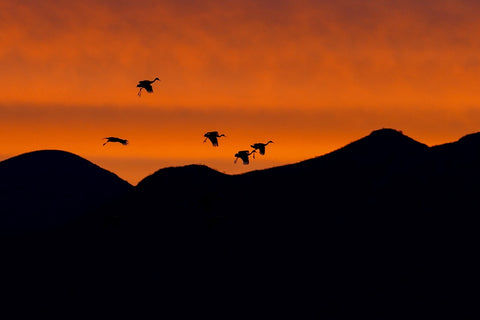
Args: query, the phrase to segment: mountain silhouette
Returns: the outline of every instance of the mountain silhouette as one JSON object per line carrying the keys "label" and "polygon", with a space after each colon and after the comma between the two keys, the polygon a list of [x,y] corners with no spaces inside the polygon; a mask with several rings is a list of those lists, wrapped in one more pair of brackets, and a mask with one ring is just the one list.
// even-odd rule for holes
{"label": "mountain silhouette", "polygon": [[20,155],[0,162],[0,234],[39,231],[60,226],[73,222],[81,216],[93,210],[97,207],[128,191],[132,186],[114,174],[72,153],[56,150],[41,150]]}
{"label": "mountain silhouette", "polygon": [[437,220],[457,209],[464,211],[476,203],[474,195],[478,192],[480,149],[480,134],[475,134],[467,136],[454,143],[431,147],[416,141],[394,129],[381,129],[328,154],[293,164],[236,175],[226,175],[204,166],[195,165],[162,169],[141,181],[135,189],[135,196],[127,200],[128,204],[114,210],[124,211],[125,216],[142,216],[141,212],[147,212],[153,217],[178,216],[189,216],[193,219],[200,219],[203,214],[205,223],[224,222],[230,225],[268,225],[290,221],[292,226],[301,219],[309,219],[314,227],[322,221],[326,223],[340,222],[354,225],[361,222],[369,226],[384,223],[397,231],[409,224],[413,227],[418,223],[427,223],[435,214]]}
{"label": "mountain silhouette", "polygon": [[[469,135],[455,142],[429,148],[394,129],[381,129],[328,154],[288,165],[236,175],[226,175],[204,166],[195,165],[162,169],[141,181],[130,194],[110,209],[120,215],[114,236],[119,242],[128,234],[129,244],[135,243],[132,255],[138,254],[149,269],[142,274],[158,275],[163,286],[176,287],[178,282],[170,283],[166,274],[181,274],[181,283],[187,286],[196,285],[235,295],[231,288],[248,292],[249,296],[264,300],[265,294],[272,300],[288,303],[296,299],[310,299],[304,284],[310,284],[322,293],[322,299],[345,299],[346,291],[352,298],[386,302],[386,295],[399,299],[404,295],[415,297],[418,293],[413,288],[424,287],[430,298],[452,297],[451,292],[460,292],[457,280],[468,281],[475,274],[471,264],[478,224],[478,210],[477,195],[480,191],[479,134]],[[254,291],[260,282],[266,285],[265,291]],[[227,278],[231,287],[224,287]],[[160,250],[160,255],[150,254]]]}
{"label": "mountain silhouette", "polygon": [[[237,175],[224,174],[203,165],[192,165],[160,169],[133,187],[113,175],[74,155],[57,151],[43,151],[13,158],[0,163],[3,200],[11,198],[20,203],[24,194],[40,193],[31,204],[24,204],[27,214],[43,198],[43,209],[53,198],[64,206],[60,211],[70,213],[80,203],[90,214],[65,228],[74,240],[48,256],[51,263],[41,271],[51,275],[50,279],[65,279],[91,287],[100,282],[112,287],[139,292],[138,283],[149,284],[169,298],[168,303],[183,305],[187,301],[212,301],[228,305],[245,296],[265,304],[269,301],[289,305],[298,299],[302,302],[319,299],[327,304],[355,301],[387,305],[406,296],[420,301],[446,299],[468,298],[460,284],[470,282],[477,272],[473,261],[477,243],[480,182],[480,133],[470,134],[455,142],[429,147],[393,129],[380,129],[331,153],[296,163]],[[47,268],[64,257],[66,252],[71,253],[73,264],[52,270]],[[67,197],[83,194],[89,200],[93,189],[103,194],[90,203]],[[102,202],[105,190],[120,190],[110,194],[116,201]],[[206,288],[217,293],[213,296],[205,295]],[[73,183],[75,192],[67,192]],[[107,292],[114,297],[115,288]],[[187,290],[191,298],[184,297]]]}
{"label": "mountain silhouette", "polygon": [[288,165],[236,175],[226,175],[204,166],[195,165],[162,169],[141,181],[132,193],[121,202],[116,204],[112,210],[121,216],[117,228],[119,234],[134,234],[145,243],[161,243],[168,239],[187,251],[200,246],[207,247],[217,253],[223,250],[253,254],[266,250],[271,253],[296,255],[318,249],[319,243],[335,243],[322,249],[331,253],[335,251],[356,252],[361,247],[366,248],[364,254],[372,259],[380,252],[392,255],[400,250],[416,255],[431,244],[430,254],[440,247],[440,243],[463,241],[467,249],[468,238],[473,235],[471,228],[478,222],[474,212],[478,206],[475,195],[479,192],[479,161],[480,135],[467,136],[454,143],[431,147],[416,141],[393,129],[381,129],[326,155]]}

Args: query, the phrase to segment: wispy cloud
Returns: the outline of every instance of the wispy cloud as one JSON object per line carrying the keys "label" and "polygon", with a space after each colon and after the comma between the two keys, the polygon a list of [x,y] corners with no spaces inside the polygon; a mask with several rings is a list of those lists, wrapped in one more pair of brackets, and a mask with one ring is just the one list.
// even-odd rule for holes
{"label": "wispy cloud", "polygon": [[480,44],[480,24],[476,16],[480,5],[471,1],[345,1],[330,1],[146,1],[141,4],[124,1],[93,1],[71,2],[50,1],[6,2],[0,13],[2,32],[0,51],[0,65],[3,76],[0,85],[3,101],[12,102],[77,103],[83,105],[109,104],[130,105],[135,104],[134,85],[137,80],[158,76],[164,80],[159,90],[162,99],[142,99],[143,105],[215,107],[230,106],[252,108],[257,106],[272,107],[296,105],[305,108],[363,104],[378,107],[398,102],[406,106],[421,101],[432,104],[465,106],[479,101],[476,89],[479,85],[480,60],[476,57]]}

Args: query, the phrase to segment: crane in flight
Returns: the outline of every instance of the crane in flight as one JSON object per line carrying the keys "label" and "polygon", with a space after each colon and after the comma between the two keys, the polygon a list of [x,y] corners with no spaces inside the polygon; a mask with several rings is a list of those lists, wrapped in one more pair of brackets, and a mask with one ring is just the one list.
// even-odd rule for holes
{"label": "crane in flight", "polygon": [[253,158],[255,158],[255,157],[254,153],[257,151],[253,150],[249,152],[248,150],[247,150],[241,150],[243,151],[238,151],[235,155],[236,158],[234,162],[235,164],[239,158],[242,159],[244,165],[248,165],[249,163],[249,155],[253,154]]}
{"label": "crane in flight", "polygon": [[205,134],[204,135],[205,138],[203,142],[205,143],[207,139],[209,139],[214,147],[217,147],[218,145],[218,140],[217,138],[221,137],[225,137],[225,135],[223,134],[220,135],[218,132],[219,131],[210,131],[212,132],[208,132]]}
{"label": "crane in flight", "polygon": [[145,89],[147,92],[152,93],[153,91],[152,84],[156,81],[162,81],[157,77],[152,81],[148,80],[144,80],[140,81],[139,82],[137,85],[140,89],[138,93],[139,98],[140,98],[142,89]]}
{"label": "crane in flight", "polygon": [[121,139],[116,137],[107,137],[103,138],[108,140],[103,144],[104,147],[107,143],[112,142],[117,142],[123,144],[121,145],[126,145],[128,144],[128,140],[124,139]]}
{"label": "crane in flight", "polygon": [[266,143],[256,143],[250,146],[256,150],[259,150],[259,152],[262,156],[263,155],[265,154],[265,147],[270,143],[274,143],[271,140]]}

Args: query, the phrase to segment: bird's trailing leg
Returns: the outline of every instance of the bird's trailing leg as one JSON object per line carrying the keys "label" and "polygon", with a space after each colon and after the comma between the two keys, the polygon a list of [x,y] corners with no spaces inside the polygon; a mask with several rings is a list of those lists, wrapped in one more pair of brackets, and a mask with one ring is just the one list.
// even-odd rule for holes
{"label": "bird's trailing leg", "polygon": [[236,164],[238,159],[238,158],[237,156],[234,162],[234,164]]}
{"label": "bird's trailing leg", "polygon": [[142,88],[141,87],[137,95],[140,97],[141,97],[141,92]]}
{"label": "bird's trailing leg", "polygon": [[204,144],[206,142],[208,138],[205,138],[203,142]]}

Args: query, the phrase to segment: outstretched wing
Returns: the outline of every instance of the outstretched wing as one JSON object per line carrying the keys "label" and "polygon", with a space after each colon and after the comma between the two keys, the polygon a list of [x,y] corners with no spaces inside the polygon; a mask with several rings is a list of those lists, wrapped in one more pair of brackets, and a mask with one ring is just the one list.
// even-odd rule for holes
{"label": "outstretched wing", "polygon": [[265,145],[261,145],[259,146],[258,147],[259,151],[261,155],[264,155],[265,153]]}
{"label": "outstretched wing", "polygon": [[110,142],[114,142],[115,141],[115,137],[106,137],[103,139],[106,139],[105,143],[103,143],[103,147],[104,146],[108,143]]}
{"label": "outstretched wing", "polygon": [[211,140],[213,146],[216,147],[218,146],[218,140],[216,136],[214,136],[211,135],[207,137]]}
{"label": "outstretched wing", "polygon": [[149,84],[145,84],[143,87],[147,92],[152,93],[153,91],[153,89],[151,85]]}

